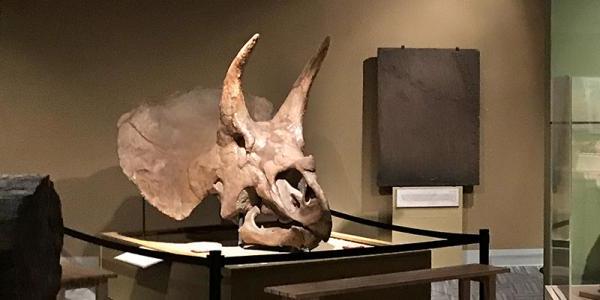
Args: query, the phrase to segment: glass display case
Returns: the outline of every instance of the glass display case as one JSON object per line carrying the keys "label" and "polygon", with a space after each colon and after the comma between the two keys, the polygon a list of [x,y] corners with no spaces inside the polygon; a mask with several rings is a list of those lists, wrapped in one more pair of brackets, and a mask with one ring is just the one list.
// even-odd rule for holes
{"label": "glass display case", "polygon": [[566,285],[593,284],[600,283],[600,78],[590,77],[574,77],[565,76],[553,78],[552,83],[550,131],[550,185],[549,198],[551,214],[547,233],[551,240],[549,252],[550,256],[549,280],[551,284]]}

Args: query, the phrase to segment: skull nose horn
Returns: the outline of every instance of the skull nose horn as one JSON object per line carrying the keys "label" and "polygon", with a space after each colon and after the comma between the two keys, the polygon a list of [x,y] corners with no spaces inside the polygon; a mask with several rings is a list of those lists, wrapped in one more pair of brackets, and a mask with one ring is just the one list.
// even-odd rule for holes
{"label": "skull nose horn", "polygon": [[286,119],[292,122],[301,124],[308,100],[308,95],[314,79],[320,70],[321,65],[327,54],[330,43],[330,38],[327,36],[321,44],[319,49],[315,55],[309,60],[303,69],[278,112],[275,118],[281,121],[285,121]]}
{"label": "skull nose horn", "polygon": [[236,132],[240,130],[239,125],[251,122],[251,120],[245,102],[241,81],[245,64],[251,53],[259,37],[259,34],[254,34],[239,51],[232,61],[225,76],[223,84],[223,89],[219,106],[220,108],[220,119],[226,130],[230,133]]}

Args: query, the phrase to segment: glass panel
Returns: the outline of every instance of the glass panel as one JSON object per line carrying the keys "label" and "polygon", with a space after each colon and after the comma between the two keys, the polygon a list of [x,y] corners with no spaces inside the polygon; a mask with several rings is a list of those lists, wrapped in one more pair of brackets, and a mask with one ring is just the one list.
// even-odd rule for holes
{"label": "glass panel", "polygon": [[549,282],[553,284],[600,284],[600,50],[600,1],[584,0],[580,1],[560,0],[552,0],[551,5],[551,74],[552,80],[550,134],[550,183],[549,202],[551,210],[546,234],[552,241],[549,251],[551,261]]}
{"label": "glass panel", "polygon": [[569,284],[569,271],[570,253],[569,249],[570,239],[569,235],[571,212],[570,203],[571,197],[571,139],[570,78],[566,77],[554,79],[552,84],[551,127],[551,189],[550,198],[552,210],[551,219],[551,241],[552,264],[550,274],[552,275],[551,282],[554,284]]}
{"label": "glass panel", "polygon": [[551,280],[553,284],[583,284],[600,282],[600,115],[600,78],[582,77],[560,77],[553,80],[551,131],[551,199],[552,213],[551,217],[552,259]]}
{"label": "glass panel", "polygon": [[573,120],[572,133],[572,155],[573,173],[572,178],[571,243],[571,284],[588,284],[600,282],[600,142],[600,78],[585,78],[577,77],[572,79],[572,116]]}

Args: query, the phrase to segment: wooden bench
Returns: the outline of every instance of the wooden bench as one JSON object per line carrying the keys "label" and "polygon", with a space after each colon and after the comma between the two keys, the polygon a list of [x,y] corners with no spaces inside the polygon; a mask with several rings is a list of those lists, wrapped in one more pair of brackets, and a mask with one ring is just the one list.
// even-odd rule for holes
{"label": "wooden bench", "polygon": [[284,299],[319,299],[319,297],[344,294],[361,291],[399,287],[399,286],[421,284],[457,279],[459,280],[459,299],[464,300],[470,299],[470,281],[479,281],[483,286],[483,292],[482,299],[495,300],[496,280],[497,274],[510,272],[508,268],[504,268],[478,264],[470,264],[456,266],[391,273],[331,280],[267,287],[263,290],[267,293],[280,296]]}
{"label": "wooden bench", "polygon": [[108,299],[108,288],[107,283],[108,279],[117,277],[117,274],[98,268],[93,268],[81,266],[77,264],[66,261],[61,262],[62,267],[61,288],[57,299],[61,300],[65,298],[64,294],[66,289],[89,288],[95,288],[96,299],[100,299],[103,300]]}

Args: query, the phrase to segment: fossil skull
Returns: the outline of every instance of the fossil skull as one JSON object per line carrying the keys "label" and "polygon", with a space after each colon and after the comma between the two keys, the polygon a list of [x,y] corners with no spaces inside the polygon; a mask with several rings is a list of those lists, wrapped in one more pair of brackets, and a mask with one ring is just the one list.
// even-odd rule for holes
{"label": "fossil skull", "polygon": [[[244,244],[291,247],[301,249],[313,249],[322,240],[327,241],[331,231],[331,216],[328,203],[317,180],[314,157],[303,153],[304,141],[302,123],[310,87],[326,55],[330,38],[325,39],[317,53],[305,66],[279,110],[270,120],[260,120],[249,111],[242,88],[242,78],[244,66],[259,38],[257,33],[241,49],[232,62],[225,76],[218,109],[218,117],[213,126],[204,126],[204,130],[213,130],[214,142],[209,146],[175,146],[177,137],[170,131],[165,134],[163,126],[155,121],[146,106],[123,115],[119,121],[118,151],[121,166],[124,172],[138,187],[146,199],[164,213],[178,220],[185,218],[205,198],[211,194],[217,194],[221,204],[220,214],[222,218],[237,222],[243,217],[239,232],[240,237]],[[280,221],[280,226],[264,228],[256,224],[255,219],[259,214],[276,216]],[[156,142],[160,134],[170,136],[166,141]],[[184,140],[195,138],[187,135]]]}

